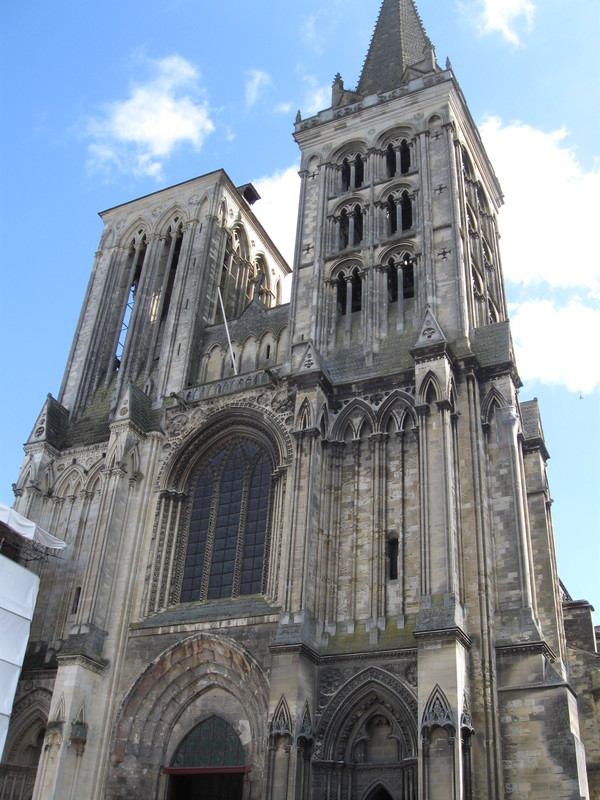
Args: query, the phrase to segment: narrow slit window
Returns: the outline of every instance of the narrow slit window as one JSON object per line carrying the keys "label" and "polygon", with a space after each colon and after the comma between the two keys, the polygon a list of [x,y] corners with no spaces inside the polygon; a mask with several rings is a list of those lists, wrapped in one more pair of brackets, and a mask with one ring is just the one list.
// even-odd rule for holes
{"label": "narrow slit window", "polygon": [[398,565],[399,545],[397,537],[393,537],[388,540],[388,575],[390,580],[398,580]]}
{"label": "narrow slit window", "polygon": [[401,215],[402,229],[403,231],[411,229],[413,224],[413,215],[412,202],[407,191],[402,193],[401,204]]}

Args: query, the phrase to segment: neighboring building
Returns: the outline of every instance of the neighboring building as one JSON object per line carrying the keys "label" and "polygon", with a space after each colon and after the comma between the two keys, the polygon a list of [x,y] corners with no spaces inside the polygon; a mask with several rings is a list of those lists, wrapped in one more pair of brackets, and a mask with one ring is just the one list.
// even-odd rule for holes
{"label": "neighboring building", "polygon": [[[395,800],[599,797],[598,657],[589,607],[569,600],[559,584],[553,541],[544,439],[536,401],[522,403],[506,307],[495,217],[503,195],[450,65],[440,69],[412,0],[385,0],[356,92],[334,79],[331,108],[295,124],[301,155],[301,194],[291,303],[281,305],[281,284],[289,269],[250,210],[257,193],[248,185],[237,191],[222,170],[103,212],[105,226],[58,400],[49,396],[30,436],[16,492],[18,509],[68,541],[66,559],[46,566],[19,696],[36,704],[39,730],[47,731],[33,797],[46,800],[220,797],[224,800]],[[221,290],[235,358],[230,355],[217,289]],[[14,719],[6,752],[15,750],[19,720]]]}
{"label": "neighboring building", "polygon": [[[40,583],[39,575],[44,564],[51,557],[57,557],[66,545],[17,512],[0,502],[0,759],[4,754],[5,743],[22,666],[29,640],[30,624],[33,616]],[[0,797],[14,799],[31,797],[45,734],[45,723],[40,729],[38,713],[31,704],[31,688],[24,681],[20,687],[16,716],[18,720],[12,731],[12,750],[7,756],[12,766],[0,765]]]}

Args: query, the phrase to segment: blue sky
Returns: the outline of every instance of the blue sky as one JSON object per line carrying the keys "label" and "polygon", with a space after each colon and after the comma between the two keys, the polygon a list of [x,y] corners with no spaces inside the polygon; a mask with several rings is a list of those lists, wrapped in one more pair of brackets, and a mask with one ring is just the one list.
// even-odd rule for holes
{"label": "blue sky", "polygon": [[[356,85],[379,9],[379,0],[310,0],[290,5],[272,0],[231,0],[229,4],[192,0],[105,0],[103,4],[5,0],[0,11],[0,41],[2,108],[0,157],[2,248],[0,283],[3,306],[0,337],[4,382],[0,400],[0,499],[12,505],[11,483],[17,479],[23,447],[47,393],[57,395],[102,226],[96,212],[223,166],[236,184],[255,182],[264,198],[255,208],[286,255],[291,253],[295,223],[298,151],[291,134],[297,109],[306,117],[329,105],[331,82],[339,70],[349,89]],[[600,361],[596,345],[600,328],[600,259],[596,236],[600,207],[600,73],[596,51],[600,28],[600,4],[595,0],[419,0],[418,7],[442,67],[449,57],[503,186],[507,204],[500,214],[503,262],[524,399],[539,397],[548,450],[559,573],[573,597],[590,599],[600,613]]]}

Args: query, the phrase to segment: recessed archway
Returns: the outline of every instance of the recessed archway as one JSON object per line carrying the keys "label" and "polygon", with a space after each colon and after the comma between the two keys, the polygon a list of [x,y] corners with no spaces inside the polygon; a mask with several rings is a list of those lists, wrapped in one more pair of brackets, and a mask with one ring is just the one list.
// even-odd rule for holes
{"label": "recessed archway", "polygon": [[212,715],[193,728],[180,743],[173,757],[170,767],[163,770],[169,775],[168,800],[188,800],[199,797],[209,800],[242,800],[244,777],[248,770],[244,749],[240,739],[233,727],[220,717]]}
{"label": "recessed archway", "polygon": [[393,800],[392,796],[384,787],[379,787],[370,792],[364,800]]}

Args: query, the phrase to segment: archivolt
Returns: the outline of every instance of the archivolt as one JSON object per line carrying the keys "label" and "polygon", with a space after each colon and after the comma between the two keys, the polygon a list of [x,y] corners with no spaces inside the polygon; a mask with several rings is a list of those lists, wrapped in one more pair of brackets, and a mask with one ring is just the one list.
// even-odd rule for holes
{"label": "archivolt", "polygon": [[381,669],[372,667],[356,675],[341,688],[332,699],[323,714],[316,732],[316,739],[319,744],[320,756],[323,760],[339,761],[347,758],[346,749],[352,731],[359,720],[372,712],[374,705],[379,704],[391,715],[401,729],[412,756],[417,755],[417,700],[409,688],[394,676]]}
{"label": "archivolt", "polygon": [[169,732],[189,706],[209,689],[217,687],[236,697],[247,713],[253,747],[259,746],[265,741],[269,686],[266,676],[258,663],[244,648],[232,639],[198,634],[174,645],[156,658],[139,677],[129,692],[119,711],[113,737],[113,765],[140,759],[149,764],[164,764]]}
{"label": "archivolt", "polygon": [[31,738],[31,733],[34,728],[38,731],[46,727],[49,715],[52,695],[48,690],[40,688],[34,690],[19,701],[14,706],[4,752],[5,760],[10,763],[20,763],[24,738],[27,744]]}
{"label": "archivolt", "polygon": [[198,462],[209,448],[218,441],[223,442],[226,438],[240,435],[256,439],[270,454],[274,468],[290,465],[292,459],[293,449],[290,437],[276,422],[251,408],[240,406],[225,409],[216,413],[205,426],[191,436],[171,457],[160,480],[160,488],[184,491]]}

